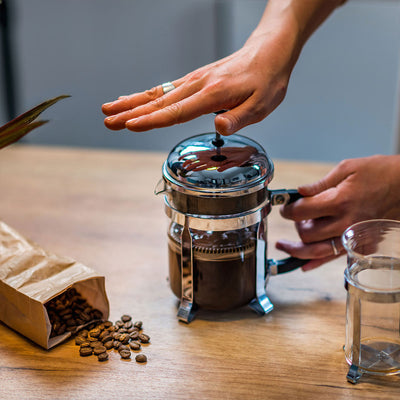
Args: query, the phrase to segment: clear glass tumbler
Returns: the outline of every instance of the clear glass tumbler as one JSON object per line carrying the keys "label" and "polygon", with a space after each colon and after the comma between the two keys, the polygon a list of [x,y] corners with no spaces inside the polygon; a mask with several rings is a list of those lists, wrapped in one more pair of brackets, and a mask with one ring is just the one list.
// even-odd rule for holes
{"label": "clear glass tumbler", "polygon": [[348,255],[347,267],[345,271],[345,287],[347,291],[345,357],[350,366],[347,378],[351,383],[356,383],[363,373],[382,375],[396,374],[400,372],[400,221],[379,219],[361,222],[349,227],[342,236],[342,241]]}

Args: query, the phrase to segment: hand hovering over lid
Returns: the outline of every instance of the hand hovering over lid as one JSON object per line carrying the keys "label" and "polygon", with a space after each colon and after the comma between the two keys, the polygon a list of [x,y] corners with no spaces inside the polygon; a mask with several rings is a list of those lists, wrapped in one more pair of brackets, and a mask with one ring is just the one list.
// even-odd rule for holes
{"label": "hand hovering over lid", "polygon": [[[341,243],[341,236],[345,229],[356,222],[370,219],[383,218],[400,220],[400,155],[390,156],[378,156],[345,160],[340,163],[320,181],[297,189],[305,197],[293,203],[283,206],[281,210],[282,216],[295,221],[297,230],[302,241],[296,243],[282,240],[277,242],[277,248],[286,252],[295,257],[312,260],[303,266],[303,270],[309,270],[317,267],[345,252]],[[335,255],[335,249],[339,254]]]}
{"label": "hand hovering over lid", "polygon": [[261,121],[281,103],[285,96],[290,76],[303,46],[312,33],[343,0],[269,0],[267,6],[259,24],[242,48],[230,56],[200,68],[172,82],[176,89],[165,93],[160,85],[143,92],[120,97],[115,101],[103,105],[102,110],[107,116],[104,123],[109,129],[118,130],[126,128],[132,131],[139,132],[185,122],[205,114],[223,110],[229,111],[215,117],[215,130],[224,135],[229,135],[248,125]]}

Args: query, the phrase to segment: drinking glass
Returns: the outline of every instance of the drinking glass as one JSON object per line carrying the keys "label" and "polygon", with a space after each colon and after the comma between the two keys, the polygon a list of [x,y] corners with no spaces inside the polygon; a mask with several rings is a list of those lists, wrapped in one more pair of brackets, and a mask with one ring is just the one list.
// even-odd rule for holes
{"label": "drinking glass", "polygon": [[347,252],[347,267],[345,271],[345,287],[347,291],[345,357],[350,366],[347,378],[351,383],[356,383],[363,373],[382,375],[396,374],[400,372],[400,221],[380,219],[364,221],[353,225],[346,230],[342,237],[342,242]]}

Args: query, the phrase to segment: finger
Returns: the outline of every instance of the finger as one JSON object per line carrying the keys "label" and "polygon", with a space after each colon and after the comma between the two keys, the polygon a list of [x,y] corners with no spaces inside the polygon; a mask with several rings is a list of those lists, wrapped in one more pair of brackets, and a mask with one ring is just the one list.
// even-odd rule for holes
{"label": "finger", "polygon": [[202,115],[213,112],[218,108],[218,104],[212,96],[206,96],[202,90],[175,102],[172,102],[173,98],[172,95],[174,91],[170,92],[171,96],[169,99],[166,98],[164,103],[158,102],[152,102],[144,106],[139,107],[132,111],[131,118],[126,122],[125,127],[130,130],[137,132],[147,131],[151,129],[165,127],[184,122],[194,119]]}
{"label": "finger", "polygon": [[299,235],[301,239],[304,243],[311,243],[329,239],[333,237],[340,237],[349,224],[343,219],[341,218],[326,217],[328,218],[324,218],[307,220],[300,221],[295,223],[296,228]]}
{"label": "finger", "polygon": [[193,168],[187,170],[189,171],[195,171],[193,172],[201,171],[208,168],[209,166],[206,164],[198,164],[200,165],[197,165]]}
{"label": "finger", "polygon": [[308,262],[301,267],[301,269],[305,272],[312,270],[336,258],[335,256],[330,256],[332,257],[324,257],[326,258],[312,260]]}
{"label": "finger", "polygon": [[201,170],[205,169],[207,167],[207,163],[203,161],[199,160],[193,160],[190,164],[189,163],[185,169],[186,172]]}
{"label": "finger", "polygon": [[300,186],[298,189],[299,193],[305,196],[313,196],[329,189],[330,188],[335,187],[347,177],[349,173],[346,168],[343,168],[341,164],[332,170],[323,178],[317,182],[306,185]]}
{"label": "finger", "polygon": [[223,113],[216,116],[214,120],[215,130],[222,135],[228,136],[249,125],[260,121],[266,117],[272,110],[268,113],[265,109],[263,112],[257,111],[258,107],[254,103],[253,97],[249,97],[237,106]]}
{"label": "finger", "polygon": [[189,152],[184,154],[183,154],[177,159],[180,161],[188,157],[195,156],[197,157],[198,156],[198,152]]}
{"label": "finger", "polygon": [[197,163],[201,161],[197,158],[192,158],[185,160],[182,164],[182,168],[186,168],[194,163]]}
{"label": "finger", "polygon": [[163,90],[161,85],[159,85],[143,92],[133,94],[125,96],[120,96],[119,99],[112,102],[106,103],[102,105],[102,111],[104,114],[109,116],[118,114],[128,110],[130,110],[139,106],[147,103],[163,95]]}
{"label": "finger", "polygon": [[[103,120],[106,127],[112,130],[120,130],[125,128],[126,122],[134,118],[136,118],[150,114],[155,111],[159,110],[171,105],[185,97],[191,95],[190,90],[196,90],[192,88],[188,87],[176,89],[164,94],[160,85],[160,87],[153,88],[157,90],[154,95],[150,95],[151,99],[143,104],[138,104],[134,107],[132,107],[125,110],[122,110],[118,113],[111,115]],[[122,98],[120,101],[124,101]]]}
{"label": "finger", "polygon": [[294,257],[302,259],[320,259],[328,257],[336,257],[343,253],[343,250],[340,251],[338,247],[338,238],[335,238],[335,245],[340,254],[335,254],[334,250],[332,246],[331,240],[325,240],[308,244],[301,242],[296,242],[285,240],[279,240],[276,244],[276,248],[289,254]]}
{"label": "finger", "polygon": [[321,193],[310,197],[303,197],[292,203],[285,205],[280,208],[280,214],[285,218],[295,221],[299,221],[311,219],[315,219],[325,217],[336,216],[340,210],[338,206],[340,202],[337,188],[331,188]]}
{"label": "finger", "polygon": [[229,163],[225,164],[224,164],[218,167],[218,171],[220,172],[224,172],[226,170],[235,166],[235,164]]}

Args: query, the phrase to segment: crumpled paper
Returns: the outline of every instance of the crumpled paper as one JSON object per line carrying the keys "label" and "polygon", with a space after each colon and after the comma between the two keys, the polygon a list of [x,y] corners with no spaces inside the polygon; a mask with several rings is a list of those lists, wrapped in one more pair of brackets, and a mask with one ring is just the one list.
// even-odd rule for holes
{"label": "crumpled paper", "polygon": [[36,244],[28,240],[0,220],[0,320],[10,327],[46,349],[53,347],[71,336],[71,332],[50,338],[51,326],[45,303],[72,287],[76,289],[88,302],[92,307],[101,311],[105,320],[109,315],[109,305],[105,289],[105,278],[99,275],[92,269],[68,257],[62,257],[46,251]]}

